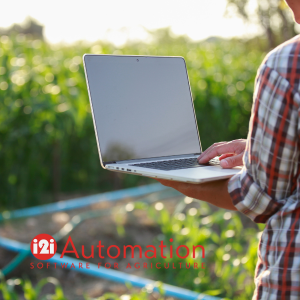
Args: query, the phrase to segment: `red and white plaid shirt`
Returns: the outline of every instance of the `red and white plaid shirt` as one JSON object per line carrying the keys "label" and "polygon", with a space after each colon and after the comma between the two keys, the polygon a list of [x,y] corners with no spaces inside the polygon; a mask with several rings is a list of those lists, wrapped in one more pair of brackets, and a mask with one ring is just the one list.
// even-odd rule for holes
{"label": "red and white plaid shirt", "polygon": [[252,299],[277,300],[300,300],[300,294],[300,36],[296,36],[269,53],[258,70],[246,149],[244,156],[244,167],[240,172],[230,179],[228,189],[235,207],[240,211],[257,223],[267,223],[260,239],[258,251],[258,260],[255,273],[255,280],[256,288]]}

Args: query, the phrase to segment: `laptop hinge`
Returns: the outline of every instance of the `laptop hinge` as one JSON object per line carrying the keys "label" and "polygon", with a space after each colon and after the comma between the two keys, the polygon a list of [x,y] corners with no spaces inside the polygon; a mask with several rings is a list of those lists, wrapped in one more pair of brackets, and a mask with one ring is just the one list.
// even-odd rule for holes
{"label": "laptop hinge", "polygon": [[121,164],[129,164],[143,162],[151,161],[164,160],[180,158],[190,157],[196,155],[197,155],[198,157],[199,153],[195,154],[193,154],[179,155],[159,157],[147,158],[136,159],[128,160],[118,161],[114,163]]}
{"label": "laptop hinge", "polygon": [[104,166],[108,164],[115,164],[117,162],[115,161],[109,161],[111,162],[106,162],[104,163],[103,161],[103,164]]}

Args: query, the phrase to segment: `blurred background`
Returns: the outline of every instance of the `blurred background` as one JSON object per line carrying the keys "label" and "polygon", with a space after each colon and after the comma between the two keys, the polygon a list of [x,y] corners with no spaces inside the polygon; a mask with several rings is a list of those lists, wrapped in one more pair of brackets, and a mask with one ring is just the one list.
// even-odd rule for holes
{"label": "blurred background", "polygon": [[[167,0],[139,1],[135,0],[95,1],[54,1],[49,2],[29,0],[25,1],[7,1],[1,4],[0,34],[0,209],[3,214],[9,211],[104,192],[155,183],[150,179],[104,171],[100,166],[82,62],[83,53],[138,55],[182,56],[186,59],[203,150],[215,142],[247,137],[248,125],[252,102],[253,87],[257,69],[268,51],[299,33],[299,26],[294,23],[291,12],[283,0],[196,0],[176,1]],[[141,274],[164,282],[231,299],[249,299],[253,290],[253,278],[256,261],[256,249],[259,233],[263,228],[250,223],[239,214],[216,209],[201,202],[187,199],[177,194],[167,205],[152,207],[158,215],[134,215],[132,210],[126,210],[130,216],[118,223],[112,216],[103,235],[128,243],[136,227],[144,235],[142,228],[149,231],[148,244],[165,237],[178,235],[178,242],[206,243],[213,250],[208,259],[209,268],[200,274],[196,272],[166,274],[158,270]],[[42,224],[47,224],[43,231],[52,234],[71,219],[70,213],[61,215],[1,222],[1,236],[12,237],[20,241],[29,242]],[[2,298],[8,286],[24,285],[24,272],[35,285],[42,275],[28,274],[28,265],[24,263],[2,282]],[[77,292],[67,286],[72,286],[75,275],[70,275],[65,283],[71,299],[82,299],[83,295],[100,282],[84,285]],[[97,229],[100,221],[96,219],[90,224],[90,232],[78,233],[78,245],[83,237],[90,244],[93,237],[99,239],[100,233]],[[4,266],[14,257],[11,253],[0,248],[0,267]],[[101,296],[106,290],[102,287],[88,297]],[[52,270],[52,276],[65,278],[65,274]],[[113,291],[120,296],[125,291],[121,290]],[[78,282],[85,282],[85,278],[77,277]],[[20,281],[4,281],[20,277]],[[199,232],[190,233],[195,226]],[[182,203],[179,214],[177,204]],[[160,213],[168,215],[167,221]],[[244,289],[244,282],[248,282],[248,287]],[[140,224],[146,218],[148,222]]]}

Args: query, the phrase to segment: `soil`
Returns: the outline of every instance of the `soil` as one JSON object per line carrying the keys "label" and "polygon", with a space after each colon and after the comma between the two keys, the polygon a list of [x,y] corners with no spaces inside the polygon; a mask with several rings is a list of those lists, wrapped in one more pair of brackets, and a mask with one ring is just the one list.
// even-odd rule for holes
{"label": "soil", "polygon": [[[91,246],[94,245],[95,253],[95,257],[85,261],[96,264],[101,263],[103,267],[106,263],[118,263],[118,270],[130,274],[152,279],[147,273],[145,269],[136,269],[132,266],[137,262],[141,264],[148,261],[144,258],[138,258],[138,252],[134,253],[135,258],[131,258],[131,252],[128,248],[126,258],[114,259],[107,257],[106,252],[108,245],[116,245],[123,251],[123,245],[140,245],[144,250],[147,245],[151,245],[154,238],[161,233],[160,229],[153,220],[148,217],[146,211],[138,210],[134,210],[122,215],[114,213],[122,207],[134,199],[126,199],[117,203],[107,202],[103,202],[83,209],[61,212],[23,219],[17,219],[3,222],[0,226],[0,236],[25,243],[30,243],[33,237],[41,233],[46,233],[52,235],[56,233],[76,215],[91,211],[112,209],[112,213],[103,216],[85,220],[72,230],[70,234],[80,260],[84,260],[81,251],[81,245],[85,245],[85,256],[91,255]],[[98,297],[107,292],[112,292],[119,295],[132,293],[132,288],[129,290],[125,285],[75,272],[74,269],[62,269],[60,266],[55,269],[52,263],[47,270],[45,262],[42,269],[36,268],[39,261],[30,256],[10,274],[5,278],[27,278],[31,280],[34,286],[41,278],[50,277],[54,277],[59,281],[67,298],[73,300],[80,300],[84,299],[84,295],[94,298]],[[16,254],[10,251],[0,248],[0,268],[2,268],[14,258]],[[177,197],[162,201],[170,212],[183,197]],[[61,254],[67,241],[68,235],[57,243],[57,252]],[[106,246],[103,251],[104,259],[99,259],[97,246],[100,239],[102,245]],[[116,218],[123,225],[125,236],[120,236],[117,229]],[[54,285],[49,283],[43,289],[43,294],[54,292]],[[117,255],[117,249],[111,249],[111,256]],[[66,255],[75,258],[74,254],[67,253]],[[157,299],[158,295],[153,294],[152,298]],[[126,268],[129,262],[132,268]],[[71,245],[68,245],[68,250],[72,250]],[[171,300],[173,297],[166,297],[165,299]],[[34,268],[30,268],[33,262]],[[19,299],[24,299],[21,295]]]}
{"label": "soil", "polygon": [[[106,265],[104,263],[118,263],[118,270],[127,273],[155,280],[155,278],[151,278],[146,269],[126,268],[129,262],[132,265],[137,262],[142,263],[150,261],[144,258],[138,258],[138,253],[135,252],[135,258],[131,258],[129,250],[125,259],[122,254],[120,259],[114,259],[107,257],[106,252],[108,245],[116,245],[123,251],[123,245],[140,245],[144,250],[147,245],[153,244],[153,239],[161,233],[160,228],[156,225],[155,221],[149,218],[146,211],[140,210],[134,210],[122,215],[116,213],[119,209],[134,200],[132,199],[124,199],[126,200],[115,202],[103,202],[82,209],[62,212],[23,219],[17,219],[0,223],[0,236],[25,243],[30,243],[33,237],[41,233],[47,233],[53,236],[76,215],[91,211],[101,211],[112,209],[112,211],[103,216],[85,220],[72,230],[70,236],[82,261],[81,245],[85,245],[85,256],[91,255],[91,246],[94,245],[95,253],[95,257],[87,260],[90,263]],[[39,261],[30,256],[10,274],[5,278],[29,278],[34,285],[43,278],[48,277],[53,277],[57,279],[62,287],[66,298],[72,300],[80,300],[84,299],[84,295],[94,298],[98,297],[107,292],[112,292],[120,295],[132,293],[125,285],[87,275],[74,271],[74,269],[62,269],[60,266],[55,269],[52,263],[48,269],[45,267],[41,269],[36,268]],[[0,268],[2,268],[14,258],[16,254],[10,251],[0,248]],[[179,201],[182,200],[182,196],[161,201],[168,210],[172,212]],[[104,250],[105,259],[99,259],[97,246],[100,239],[102,245],[106,246]],[[67,241],[68,235],[58,242],[57,252],[61,254]],[[43,294],[54,292],[54,285],[49,283],[43,287]],[[117,229],[116,220],[123,226],[125,232],[124,236],[120,236]],[[251,221],[240,215],[245,226],[251,226]],[[197,202],[193,201],[187,208],[199,207]],[[158,299],[158,294],[152,294],[151,299]],[[112,248],[111,255],[117,255],[116,251]],[[66,253],[67,256],[75,257],[74,254]],[[30,268],[30,263],[34,263],[34,269]],[[169,297],[164,298],[170,300],[175,298]],[[213,211],[218,208],[211,206]],[[72,249],[69,244],[68,250]],[[20,299],[25,299],[23,298],[20,293]],[[64,200],[69,197],[64,196]],[[74,198],[72,195],[68,198]]]}

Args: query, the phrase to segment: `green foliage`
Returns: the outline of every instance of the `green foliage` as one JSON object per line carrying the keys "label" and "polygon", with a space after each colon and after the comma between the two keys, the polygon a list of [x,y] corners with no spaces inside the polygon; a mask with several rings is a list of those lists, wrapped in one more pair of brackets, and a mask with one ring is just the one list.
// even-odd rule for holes
{"label": "green foliage", "polygon": [[[26,280],[15,278],[5,281],[3,277],[0,283],[0,296],[2,296],[4,300],[16,300],[20,299],[20,294],[27,300],[39,300],[37,299],[46,300],[46,299],[53,300],[68,300],[64,295],[63,291],[56,278],[50,277],[41,279],[34,288],[31,281],[27,279]],[[106,293],[100,297],[93,300],[148,300],[153,299],[153,295],[155,295],[155,299],[163,300],[164,291],[163,291],[161,282],[155,282],[155,285],[148,285],[140,290],[137,291],[133,289],[131,285],[127,284],[128,289],[130,293],[126,294],[120,296],[114,293]],[[48,283],[52,283],[55,287],[55,291],[54,294],[50,294],[44,295],[41,293],[43,286]],[[84,296],[85,300],[92,300],[89,296]],[[20,286],[22,288],[16,291],[16,287]],[[155,287],[159,291],[153,292]]]}
{"label": "green foliage", "polygon": [[[67,300],[64,295],[63,291],[56,278],[51,277],[41,279],[34,288],[30,280],[26,279],[25,280],[16,278],[8,279],[6,282],[3,277],[0,283],[0,294],[3,298],[3,300],[15,300],[19,299],[20,292],[16,291],[16,287],[21,286],[22,294],[26,300],[50,299],[53,300]],[[41,298],[42,288],[48,283],[52,283],[55,287],[55,293],[51,294],[45,295]]]}
{"label": "green foliage", "polygon": [[[147,210],[150,216],[160,225],[162,233],[153,244],[159,245],[161,240],[167,247],[163,254],[168,257],[162,260],[160,255],[150,260],[154,265],[159,262],[167,267],[147,269],[157,280],[161,280],[166,283],[185,288],[205,294],[232,299],[246,300],[252,297],[254,289],[254,274],[257,257],[258,233],[263,228],[243,228],[239,215],[234,212],[229,212],[221,209],[213,213],[205,202],[201,202],[199,209],[187,205],[193,201],[187,197],[178,204],[173,214],[169,213],[162,203],[157,203],[154,207],[143,204],[135,203],[135,208]],[[191,250],[187,258],[180,258],[174,253],[179,245],[185,245]],[[187,255],[187,250],[180,248],[179,254],[183,257]],[[195,258],[192,251],[193,246],[202,245],[205,252],[200,248],[195,248]],[[173,258],[170,257],[169,251],[171,244],[173,248]],[[193,268],[196,262],[198,268]]]}
{"label": "green foliage", "polygon": [[[130,294],[124,294],[120,296],[114,293],[106,293],[102,296],[94,300],[149,300],[154,298],[159,300],[163,300],[164,290],[163,292],[162,283],[158,281],[153,284],[155,285],[150,284],[138,291],[134,291],[131,285],[130,284],[126,284],[127,288],[130,290]],[[154,288],[158,288],[157,289],[155,293]],[[87,296],[86,300],[90,300]]]}
{"label": "green foliage", "polygon": [[253,86],[256,71],[264,54],[241,41],[216,40],[211,42],[193,43],[182,37],[171,38],[168,30],[159,30],[153,34],[153,41],[150,45],[143,43],[128,45],[120,49],[100,42],[94,45],[79,43],[69,46],[58,46],[50,45],[40,40],[32,40],[22,35],[8,37],[3,35],[0,40],[0,172],[1,187],[0,208],[11,209],[57,200],[59,192],[88,192],[92,193],[127,187],[150,182],[150,179],[131,175],[122,175],[102,170],[99,161],[82,62],[82,55],[86,53],[160,55],[185,56],[191,84],[200,134],[204,148],[217,141],[246,137],[251,106]]}

